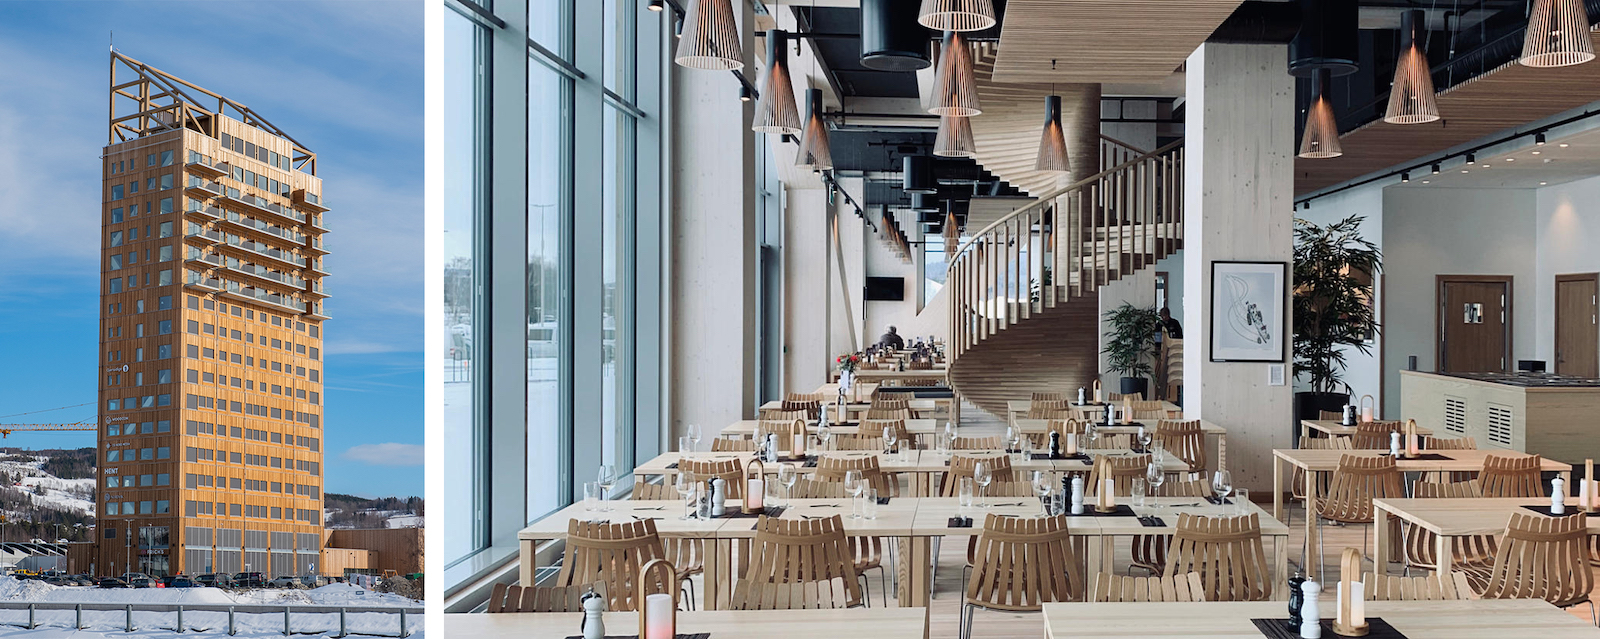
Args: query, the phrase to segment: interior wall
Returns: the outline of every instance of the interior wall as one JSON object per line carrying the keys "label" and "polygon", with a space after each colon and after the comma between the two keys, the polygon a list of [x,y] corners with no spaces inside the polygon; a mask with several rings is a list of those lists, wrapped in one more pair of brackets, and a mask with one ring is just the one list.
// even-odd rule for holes
{"label": "interior wall", "polygon": [[1386,261],[1385,294],[1384,415],[1400,415],[1400,370],[1406,370],[1409,356],[1417,356],[1418,370],[1437,371],[1437,275],[1508,275],[1512,277],[1512,359],[1532,359],[1536,352],[1536,334],[1542,330],[1537,318],[1535,191],[1523,189],[1391,188],[1384,189],[1382,235]]}
{"label": "interior wall", "polygon": [[[889,325],[896,326],[899,334],[909,342],[915,336],[927,336],[926,332],[913,332],[918,324],[917,318],[922,309],[923,254],[920,245],[911,245],[911,262],[905,262],[883,242],[882,235],[862,226],[865,236],[863,250],[865,275],[871,277],[904,278],[904,298],[899,301],[865,301],[862,316],[864,328],[863,344],[874,343]],[[921,241],[920,224],[914,223],[914,219],[907,210],[897,222],[910,241]],[[881,219],[874,219],[875,224],[882,225]],[[855,220],[853,214],[848,214],[850,220]]]}
{"label": "interior wall", "polygon": [[[1352,215],[1359,215],[1365,218],[1360,227],[1361,236],[1384,249],[1384,185],[1374,184],[1316,199],[1310,210],[1296,210],[1294,216],[1323,226],[1342,220]],[[1381,331],[1365,355],[1355,347],[1341,347],[1346,363],[1344,379],[1356,401],[1364,395],[1371,395],[1381,408],[1384,396],[1382,380],[1384,376],[1382,357],[1382,346],[1386,331],[1384,311],[1384,277],[1380,275],[1375,291]],[[1311,390],[1309,384],[1303,379],[1295,378],[1295,392]],[[1390,267],[1385,259],[1385,271]],[[1399,373],[1391,371],[1396,377]]]}
{"label": "interior wall", "polygon": [[1535,294],[1532,298],[1537,318],[1533,358],[1547,361],[1547,370],[1555,372],[1555,292],[1554,279],[1558,275],[1600,272],[1600,252],[1594,249],[1600,245],[1600,213],[1595,203],[1600,201],[1600,176],[1574,182],[1537,189],[1536,198],[1536,243]]}
{"label": "interior wall", "polygon": [[829,353],[827,294],[831,279],[822,275],[830,272],[827,266],[830,256],[825,190],[814,188],[788,188],[784,199],[783,308],[785,313],[783,359],[785,392],[810,392],[827,380]]}
{"label": "interior wall", "polygon": [[[872,232],[855,214],[854,209],[843,196],[835,194],[831,202],[825,203],[828,218],[838,239],[834,247],[842,257],[842,272],[838,255],[829,255],[827,259],[828,275],[827,303],[828,310],[829,350],[823,355],[828,361],[840,354],[862,348],[878,335],[869,333],[864,324],[865,250]],[[863,180],[859,178],[839,178],[839,184],[859,202],[863,200]]]}

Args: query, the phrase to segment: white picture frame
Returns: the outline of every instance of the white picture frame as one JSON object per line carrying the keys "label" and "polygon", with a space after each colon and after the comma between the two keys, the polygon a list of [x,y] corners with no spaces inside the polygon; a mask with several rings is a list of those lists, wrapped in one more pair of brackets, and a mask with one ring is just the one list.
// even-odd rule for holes
{"label": "white picture frame", "polygon": [[1215,261],[1211,263],[1210,336],[1210,362],[1284,362],[1287,356],[1288,330],[1286,319],[1287,289],[1287,262]]}

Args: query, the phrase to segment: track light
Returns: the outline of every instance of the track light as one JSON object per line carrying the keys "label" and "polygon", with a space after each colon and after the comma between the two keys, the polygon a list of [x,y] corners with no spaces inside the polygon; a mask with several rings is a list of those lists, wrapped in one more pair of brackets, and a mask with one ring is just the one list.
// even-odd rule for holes
{"label": "track light", "polygon": [[1401,179],[1401,183],[1407,183],[1410,181],[1410,177],[1409,172],[1402,172]]}
{"label": "track light", "polygon": [[650,10],[656,12],[660,12],[664,10],[664,4],[663,0],[649,0],[647,7]]}
{"label": "track light", "polygon": [[1535,145],[1540,146],[1546,145],[1547,141],[1545,133],[1541,132],[1536,134],[1535,139]]}
{"label": "track light", "polygon": [[733,9],[729,0],[689,0],[685,14],[683,30],[688,36],[680,46],[675,58],[677,64],[690,68],[724,71],[740,69],[744,66]]}
{"label": "track light", "polygon": [[1435,175],[1439,174],[1441,171],[1441,166],[1438,162],[1431,165],[1431,173]]}
{"label": "track light", "polygon": [[1312,77],[1313,89],[1312,101],[1307,113],[1307,118],[1298,157],[1312,159],[1332,158],[1342,156],[1342,150],[1338,135],[1337,124],[1331,104],[1331,70],[1324,68],[1315,69]]}
{"label": "track light", "polygon": [[1401,31],[1401,48],[1398,56],[1392,88],[1384,119],[1386,123],[1407,125],[1432,122],[1440,119],[1437,102],[1427,58],[1417,37],[1420,24],[1426,18],[1423,10],[1409,10],[1402,12]]}
{"label": "track light", "polygon": [[739,92],[739,98],[741,102],[749,102],[753,100],[753,96],[750,87],[747,85],[741,84]]}
{"label": "track light", "polygon": [[1535,0],[1530,14],[1522,52],[1518,61],[1526,67],[1557,67],[1581,64],[1594,59],[1593,45],[1590,36],[1590,22],[1584,0]]}
{"label": "track light", "polygon": [[1474,153],[1468,152],[1465,157],[1465,161],[1466,165],[1470,166],[1476,164],[1476,159]]}

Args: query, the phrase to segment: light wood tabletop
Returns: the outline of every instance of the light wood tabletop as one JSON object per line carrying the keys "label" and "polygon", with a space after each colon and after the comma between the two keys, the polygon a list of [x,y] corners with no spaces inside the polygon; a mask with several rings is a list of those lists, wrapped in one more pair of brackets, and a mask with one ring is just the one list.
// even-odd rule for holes
{"label": "light wood tabletop", "polygon": [[[1444,563],[1443,571],[1448,572],[1453,555],[1449,550],[1452,537],[1503,533],[1514,512],[1533,514],[1523,506],[1550,506],[1549,498],[1405,498],[1400,499],[1374,499],[1373,504],[1380,517],[1387,513],[1436,534],[1439,547],[1446,549],[1441,559]],[[1387,526],[1376,526],[1377,542],[1373,557],[1374,562],[1386,562],[1390,560],[1386,543],[1389,531]],[[1600,515],[1588,517],[1588,526],[1591,534],[1600,534]],[[1568,497],[1566,501],[1568,514],[1579,512],[1576,498]]]}
{"label": "light wood tabletop", "polygon": [[[1263,633],[1251,623],[1254,618],[1288,618],[1283,602],[1199,602],[1191,603],[1047,603],[1043,605],[1047,639],[1123,639],[1137,637],[1206,637],[1214,639],[1261,639]],[[1541,600],[1510,600],[1400,601],[1366,601],[1367,618],[1381,618],[1411,639],[1503,639],[1513,637],[1538,637],[1542,639],[1591,639],[1600,637],[1600,630]],[[1328,604],[1321,607],[1324,618],[1333,618],[1334,606]]]}
{"label": "light wood tabletop", "polygon": [[[726,438],[741,439],[749,438],[754,435],[760,420],[741,420],[726,426],[719,435]],[[914,436],[921,435],[930,435],[938,432],[937,419],[910,419],[906,421],[906,431]],[[859,433],[859,427],[855,425],[846,425],[842,426],[830,424],[829,429],[831,434],[838,435],[843,434],[854,435]],[[815,425],[811,424],[807,427],[814,436]],[[882,433],[869,433],[868,436],[880,436]]]}
{"label": "light wood tabletop", "polygon": [[[1301,420],[1299,436],[1303,437],[1309,435],[1309,431],[1315,431],[1329,437],[1350,436],[1357,431],[1357,426],[1345,426],[1336,420]],[[1419,425],[1416,430],[1419,435],[1428,436],[1434,433],[1430,430]]]}
{"label": "light wood tabletop", "polygon": [[[871,636],[875,639],[923,639],[927,629],[927,610],[923,608],[878,607],[846,609],[759,611],[698,610],[677,612],[678,633],[709,633],[715,638],[760,637],[775,639],[813,639],[817,637]],[[581,613],[462,613],[444,615],[444,631],[450,637],[517,637],[523,639],[561,639],[580,635]],[[635,612],[608,612],[603,616],[608,636],[637,634],[638,622]]]}

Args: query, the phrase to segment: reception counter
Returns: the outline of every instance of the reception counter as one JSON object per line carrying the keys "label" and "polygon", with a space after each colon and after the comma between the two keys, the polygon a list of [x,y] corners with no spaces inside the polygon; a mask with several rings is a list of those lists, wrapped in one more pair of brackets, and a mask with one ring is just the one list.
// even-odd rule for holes
{"label": "reception counter", "polygon": [[1470,373],[1461,374],[1401,371],[1402,415],[1446,437],[1473,437],[1481,450],[1505,449],[1537,454],[1566,463],[1581,464],[1587,458],[1600,458],[1600,380],[1541,374]]}

